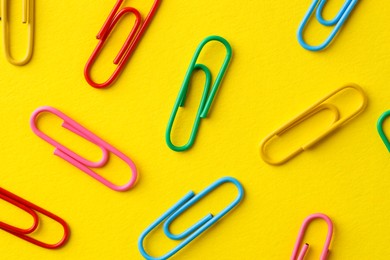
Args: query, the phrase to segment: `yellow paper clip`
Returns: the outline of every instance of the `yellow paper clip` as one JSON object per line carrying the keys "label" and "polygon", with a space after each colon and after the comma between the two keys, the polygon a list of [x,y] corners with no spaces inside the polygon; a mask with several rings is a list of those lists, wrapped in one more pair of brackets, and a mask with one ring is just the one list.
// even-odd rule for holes
{"label": "yellow paper clip", "polygon": [[[351,120],[359,114],[366,108],[367,102],[367,97],[362,88],[357,85],[353,84],[349,84],[334,91],[322,99],[302,113],[292,120],[286,124],[275,131],[263,140],[260,145],[260,154],[263,160],[267,163],[273,165],[280,165],[285,163],[293,158],[302,152],[308,149],[329,135],[343,125]],[[329,129],[305,145],[303,145],[282,159],[277,161],[270,158],[266,153],[266,145],[273,139],[279,137],[289,130],[300,124],[304,121],[323,110],[331,110],[334,114],[334,120],[330,126]],[[346,117],[340,118],[340,112],[338,108],[334,105],[326,102],[327,101],[341,92],[347,89],[351,89],[356,91],[362,96],[362,101],[359,107],[353,113]]]}
{"label": "yellow paper clip", "polygon": [[9,25],[8,10],[8,0],[1,0],[1,14],[0,19],[2,20],[3,42],[3,46],[5,55],[7,59],[10,63],[14,65],[21,66],[27,64],[31,60],[33,51],[34,43],[34,0],[22,0],[23,5],[22,10],[23,8],[22,17],[22,23],[28,23],[28,48],[25,56],[20,60],[15,60],[11,54],[10,47]]}

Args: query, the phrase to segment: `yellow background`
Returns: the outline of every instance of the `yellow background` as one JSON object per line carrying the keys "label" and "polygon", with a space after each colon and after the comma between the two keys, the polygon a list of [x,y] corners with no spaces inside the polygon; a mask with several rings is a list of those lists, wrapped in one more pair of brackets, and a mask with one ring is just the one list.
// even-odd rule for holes
{"label": "yellow background", "polygon": [[[289,259],[302,221],[311,213],[322,212],[330,216],[336,226],[329,259],[388,259],[390,252],[390,203],[389,155],[376,130],[376,122],[381,113],[389,109],[390,39],[388,16],[390,1],[360,1],[333,44],[323,52],[315,53],[304,50],[297,42],[296,31],[311,1],[213,1],[205,0],[193,1],[163,0],[157,14],[119,80],[109,89],[97,90],[87,84],[83,76],[83,68],[98,40],[94,38],[116,1],[36,1],[36,41],[32,61],[22,68],[9,65],[2,54],[0,78],[1,187],[6,189],[60,216],[67,221],[71,229],[70,241],[60,250],[46,250],[30,244],[5,232],[0,231],[1,259],[142,259],[137,247],[137,240],[142,231],[189,191],[199,192],[223,176],[234,176],[245,188],[245,199],[232,213],[177,254],[174,259]],[[141,174],[137,185],[130,191],[121,193],[112,191],[61,159],[52,155],[54,148],[33,134],[29,125],[29,117],[34,110],[44,104],[57,108],[132,158]],[[203,120],[194,147],[187,152],[177,153],[170,150],[165,143],[165,129],[174,103],[191,58],[201,40],[215,34],[225,37],[233,47],[233,59],[208,118]],[[263,138],[327,94],[350,81],[363,87],[369,97],[369,104],[365,112],[318,145],[283,166],[268,166],[259,156],[258,145]],[[186,214],[172,226],[174,233],[182,231],[208,212],[218,212],[237,194],[233,187],[225,185]],[[203,88],[203,74],[196,73],[185,109],[180,111],[173,132],[174,143],[183,143],[188,136]],[[41,128],[88,158],[97,160],[100,155],[99,149],[61,128],[60,121],[50,115],[40,119]],[[93,71],[94,79],[104,79],[113,69],[112,61],[129,30],[134,18],[128,17],[117,27]],[[21,1],[12,1],[12,47],[17,57],[25,51],[26,27],[20,23]],[[214,42],[206,47],[199,60],[212,68],[214,76],[224,56],[224,49]],[[146,248],[152,255],[161,255],[175,245],[162,235],[161,230],[147,237]],[[1,201],[1,221],[27,227],[30,221],[26,214]],[[308,259],[317,259],[326,230],[324,224],[315,222],[306,240],[312,245]],[[111,179],[123,183],[129,176],[129,168],[118,159],[112,157],[112,163],[100,173]],[[43,217],[42,225],[35,236],[53,242],[61,236],[60,228]],[[305,34],[309,42],[319,42],[329,31],[313,22]],[[344,1],[331,0],[325,9],[324,17],[332,18]],[[125,1],[145,15],[153,1]],[[302,139],[322,120],[313,120],[313,124],[299,130],[296,136]],[[330,114],[326,111],[317,116],[325,120]]]}

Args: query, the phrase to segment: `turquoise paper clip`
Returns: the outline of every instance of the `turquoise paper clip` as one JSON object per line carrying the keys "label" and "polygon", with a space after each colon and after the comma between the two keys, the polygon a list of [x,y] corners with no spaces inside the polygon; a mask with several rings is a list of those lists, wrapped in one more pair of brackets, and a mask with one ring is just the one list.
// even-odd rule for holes
{"label": "turquoise paper clip", "polygon": [[[138,246],[139,250],[144,257],[149,260],[164,260],[169,258],[175,254],[184,247],[218,221],[228,213],[240,203],[244,195],[244,191],[242,185],[235,179],[231,177],[224,177],[211,185],[197,195],[192,190],[171,208],[147,228],[141,235],[138,241]],[[171,233],[169,229],[170,224],[185,211],[218,187],[225,183],[232,183],[238,188],[238,195],[232,203],[231,203],[224,209],[216,215],[210,214],[207,215],[195,224],[182,233],[177,235]],[[163,229],[166,236],[174,240],[182,240],[176,247],[164,255],[159,257],[150,256],[144,249],[144,240],[147,235],[158,226],[162,224],[163,222]]]}
{"label": "turquoise paper clip", "polygon": [[[177,98],[167,126],[166,135],[166,142],[170,149],[178,152],[188,150],[194,143],[199,127],[201,119],[207,117],[211,106],[230,62],[232,54],[232,49],[229,43],[223,38],[219,36],[209,36],[202,41],[198,47],[195,53],[185,76],[185,78]],[[195,70],[202,70],[205,74],[206,80],[202,97],[191,133],[188,142],[182,146],[175,146],[171,140],[171,133],[174,121],[176,117],[179,107],[183,107],[185,104],[187,93],[191,79],[191,76]],[[221,43],[225,46],[227,52],[222,66],[216,78],[214,83],[211,88],[212,80],[212,76],[209,68],[202,64],[198,64],[197,60],[204,46],[211,41],[217,41]]]}
{"label": "turquoise paper clip", "polygon": [[[322,15],[324,6],[325,6],[327,0],[314,0],[304,18],[299,27],[298,32],[298,40],[301,46],[306,49],[312,51],[319,51],[324,49],[330,44],[346,21],[354,8],[358,1],[359,0],[346,0],[342,7],[336,16],[336,17],[331,20],[325,20]],[[306,26],[309,21],[314,13],[316,12],[315,16],[319,23],[325,26],[334,26],[333,30],[327,39],[321,44],[317,46],[312,46],[306,43],[303,38],[303,33]]]}
{"label": "turquoise paper clip", "polygon": [[384,112],[380,117],[377,123],[377,129],[380,136],[385,145],[389,152],[390,152],[390,142],[384,131],[383,126],[384,121],[390,116],[390,110],[385,112]]}

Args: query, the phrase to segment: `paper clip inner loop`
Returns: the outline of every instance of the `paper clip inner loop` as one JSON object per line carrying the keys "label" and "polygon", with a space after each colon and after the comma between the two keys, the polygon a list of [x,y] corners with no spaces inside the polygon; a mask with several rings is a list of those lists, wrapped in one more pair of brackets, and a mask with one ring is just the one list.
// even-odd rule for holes
{"label": "paper clip inner loop", "polygon": [[[239,204],[243,198],[244,194],[244,190],[241,184],[235,179],[231,177],[224,177],[214,183],[198,194],[197,195],[192,191],[187,194],[172,207],[145,230],[141,235],[138,241],[138,246],[141,253],[147,260],[166,259],[171,257],[214,224],[222,218]],[[179,235],[172,234],[169,230],[169,225],[179,216],[185,211],[208,194],[224,183],[232,183],[238,188],[238,196],[222,211],[215,215],[209,214],[195,224]],[[144,248],[144,240],[149,233],[158,226],[162,224],[162,222],[165,235],[174,240],[182,240],[176,247],[161,257],[154,257],[149,255]]]}
{"label": "paper clip inner loop", "polygon": [[[330,44],[342,27],[359,0],[346,0],[342,7],[336,16],[332,20],[327,20],[323,18],[323,10],[327,0],[314,0],[304,18],[299,27],[298,32],[298,40],[301,46],[306,49],[312,51],[319,51],[324,49]],[[320,24],[328,27],[331,26],[335,26],[331,33],[325,41],[321,45],[314,46],[307,44],[303,38],[303,34],[306,26],[314,13],[316,18]]]}
{"label": "paper clip inner loop", "polygon": [[[275,131],[263,140],[260,145],[260,154],[263,160],[269,164],[274,165],[280,165],[285,163],[293,158],[302,152],[308,149],[316,144],[320,141],[364,111],[366,107],[367,103],[367,97],[363,90],[357,85],[353,84],[349,84],[334,91],[322,99],[302,113],[292,120],[286,124]],[[303,145],[282,159],[277,161],[270,158],[266,151],[266,146],[272,139],[277,138],[292,128],[296,126],[319,112],[324,109],[331,110],[334,114],[334,120],[329,129],[308,143]],[[335,106],[325,102],[327,101],[341,92],[348,89],[356,90],[361,97],[362,101],[359,107],[352,113],[348,116],[341,118],[340,117],[339,109]]]}
{"label": "paper clip inner loop", "polygon": [[[34,112],[31,118],[30,123],[32,129],[35,134],[52,145],[56,148],[54,154],[60,157],[86,173],[106,186],[117,191],[125,191],[131,188],[135,185],[138,175],[136,167],[131,159],[111,145],[104,141],[94,134],[57,109],[45,106],[38,109]],[[53,113],[64,121],[62,125],[65,128],[91,142],[92,143],[97,145],[102,150],[103,154],[102,159],[97,162],[92,162],[82,157],[61,144],[39,130],[36,125],[38,117],[43,112]],[[89,168],[102,168],[107,164],[109,157],[109,153],[112,153],[122,159],[130,167],[132,174],[130,181],[126,184],[121,186],[116,185],[94,172]]]}
{"label": "paper clip inner loop", "polygon": [[[68,225],[64,220],[57,216],[32,203],[27,201],[4,189],[0,187],[0,198],[1,198],[11,203],[24,210],[32,216],[34,220],[34,224],[28,229],[20,229],[9,225],[2,222],[0,222],[0,228],[26,241],[41,247],[49,249],[55,249],[60,247],[64,245],[68,239],[70,231]],[[39,224],[39,220],[38,216],[36,212],[44,215],[59,223],[63,228],[64,234],[60,241],[54,244],[45,243],[27,235],[36,230]]]}
{"label": "paper clip inner loop", "polygon": [[[232,55],[232,49],[229,43],[223,38],[219,36],[209,36],[202,41],[198,47],[192,59],[189,67],[185,76],[185,78],[173,108],[166,131],[166,142],[170,149],[178,152],[188,150],[194,144],[200,124],[202,118],[206,118],[208,116],[210,109],[230,62]],[[200,70],[204,72],[206,77],[204,89],[199,107],[196,115],[195,120],[188,142],[182,146],[177,146],[172,143],[171,138],[171,132],[179,107],[184,107],[191,78],[191,77],[195,70]],[[197,61],[200,54],[205,45],[212,41],[217,41],[223,44],[226,49],[226,55],[222,66],[213,84],[212,83],[212,76],[209,68],[202,64],[198,64]]]}
{"label": "paper clip inner loop", "polygon": [[303,260],[309,248],[309,244],[307,243],[305,244],[301,247],[302,242],[306,231],[311,222],[316,219],[322,219],[327,223],[328,229],[328,230],[325,243],[321,253],[320,260],[326,260],[328,256],[333,233],[333,224],[330,218],[327,216],[321,213],[317,213],[311,215],[305,219],[301,228],[299,232],[298,238],[294,247],[293,253],[291,257],[291,260]]}
{"label": "paper clip inner loop", "polygon": [[35,0],[22,0],[23,5],[22,9],[22,23],[27,23],[28,29],[28,45],[27,50],[25,55],[21,60],[17,60],[13,57],[11,53],[10,34],[9,30],[10,24],[9,26],[8,7],[8,0],[1,0],[1,19],[3,23],[2,25],[3,37],[3,43],[4,53],[7,59],[10,63],[14,65],[21,66],[27,64],[31,60],[33,52],[34,44],[34,4]]}
{"label": "paper clip inner loop", "polygon": [[30,208],[16,200],[11,196],[7,196],[6,192],[1,192],[1,187],[0,190],[0,198],[14,205],[27,213],[31,216],[33,220],[33,224],[28,228],[25,229],[16,227],[8,224],[4,222],[0,221],[0,228],[7,231],[12,231],[23,234],[29,234],[36,230],[38,226],[39,219],[38,216],[35,211],[34,211]]}
{"label": "paper clip inner loop", "polygon": [[[98,88],[105,88],[112,84],[117,78],[123,69],[138,44],[156,12],[161,0],[155,0],[151,9],[145,20],[143,23],[141,15],[137,9],[130,7],[126,7],[117,12],[125,0],[117,0],[117,2],[103,25],[96,38],[100,41],[99,42],[86,64],[84,71],[85,80],[93,87]],[[91,68],[102,49],[107,39],[121,18],[125,15],[130,13],[134,14],[136,19],[132,29],[124,44],[113,62],[117,66],[113,73],[108,80],[102,83],[97,83],[91,79],[90,72]]]}

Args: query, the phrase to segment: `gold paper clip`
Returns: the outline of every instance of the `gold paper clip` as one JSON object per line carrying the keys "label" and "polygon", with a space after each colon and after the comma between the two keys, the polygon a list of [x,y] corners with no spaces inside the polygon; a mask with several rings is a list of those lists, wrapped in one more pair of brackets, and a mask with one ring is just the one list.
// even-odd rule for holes
{"label": "gold paper clip", "polygon": [[7,59],[10,63],[14,65],[21,66],[27,64],[31,60],[33,51],[34,43],[34,0],[22,0],[23,5],[22,9],[22,23],[28,23],[28,48],[25,56],[20,60],[15,60],[11,54],[10,47],[9,30],[8,5],[8,0],[1,0],[1,14],[0,19],[2,20],[3,42],[3,46],[5,55]]}
{"label": "gold paper clip", "polygon": [[[349,84],[334,91],[322,99],[302,113],[292,120],[286,124],[275,131],[263,140],[260,145],[260,154],[263,160],[267,163],[273,165],[280,165],[285,163],[293,158],[302,152],[308,149],[313,146],[336,130],[343,125],[351,120],[359,114],[366,108],[367,102],[367,97],[362,88],[357,85],[353,84]],[[272,160],[266,153],[266,145],[273,139],[279,137],[289,130],[300,124],[309,118],[323,110],[331,110],[334,114],[334,120],[331,125],[329,129],[305,145],[303,145],[282,159],[278,161]],[[357,110],[348,116],[340,119],[340,112],[338,108],[334,105],[326,102],[330,99],[346,89],[350,89],[355,90],[360,94],[362,98],[362,102]]]}

